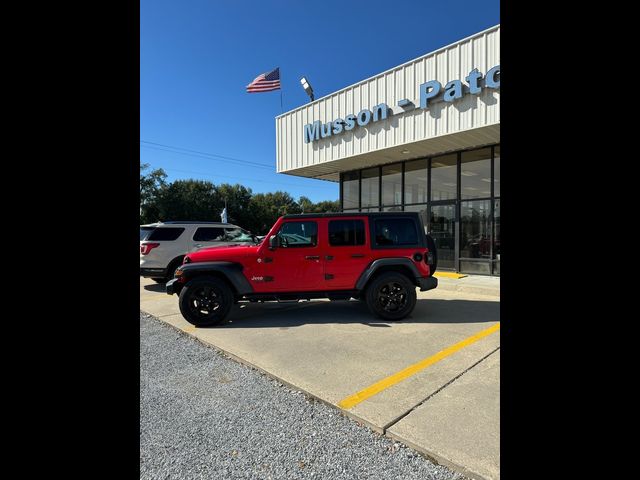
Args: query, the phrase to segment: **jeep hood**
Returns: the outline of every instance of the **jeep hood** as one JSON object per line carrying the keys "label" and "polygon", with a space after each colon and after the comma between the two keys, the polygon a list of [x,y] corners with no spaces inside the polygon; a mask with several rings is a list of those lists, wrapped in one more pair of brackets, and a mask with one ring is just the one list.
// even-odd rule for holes
{"label": "jeep hood", "polygon": [[185,256],[192,262],[201,262],[218,260],[223,261],[230,260],[234,258],[256,255],[258,249],[258,245],[235,244],[235,245],[218,246],[206,247],[190,253]]}

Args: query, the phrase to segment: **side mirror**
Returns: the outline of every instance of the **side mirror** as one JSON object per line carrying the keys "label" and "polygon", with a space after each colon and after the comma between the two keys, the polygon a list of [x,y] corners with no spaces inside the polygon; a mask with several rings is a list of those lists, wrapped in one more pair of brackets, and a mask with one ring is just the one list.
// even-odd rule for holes
{"label": "side mirror", "polygon": [[276,235],[271,235],[269,239],[269,248],[272,250],[278,247],[279,245],[279,237]]}

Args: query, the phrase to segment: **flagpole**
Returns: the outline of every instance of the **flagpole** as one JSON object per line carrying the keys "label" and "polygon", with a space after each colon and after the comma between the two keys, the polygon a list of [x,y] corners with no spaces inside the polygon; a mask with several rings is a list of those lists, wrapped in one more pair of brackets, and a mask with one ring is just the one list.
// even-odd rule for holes
{"label": "flagpole", "polygon": [[281,111],[282,114],[283,112],[283,101],[282,96],[283,98],[282,93],[282,87],[279,89],[281,90],[280,95]]}

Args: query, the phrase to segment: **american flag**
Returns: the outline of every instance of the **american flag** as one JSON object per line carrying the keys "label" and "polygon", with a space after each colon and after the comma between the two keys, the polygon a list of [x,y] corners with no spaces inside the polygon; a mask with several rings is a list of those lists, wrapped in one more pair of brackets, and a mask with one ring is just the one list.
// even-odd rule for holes
{"label": "american flag", "polygon": [[264,73],[255,78],[246,88],[248,93],[266,92],[275,90],[280,89],[280,80],[279,67],[268,73]]}

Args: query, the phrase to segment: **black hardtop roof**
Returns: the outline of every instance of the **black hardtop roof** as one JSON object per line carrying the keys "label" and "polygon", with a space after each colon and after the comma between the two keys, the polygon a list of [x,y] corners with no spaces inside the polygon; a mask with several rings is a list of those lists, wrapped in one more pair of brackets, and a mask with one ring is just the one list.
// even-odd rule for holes
{"label": "black hardtop roof", "polygon": [[418,212],[396,211],[398,212],[350,212],[318,213],[296,214],[287,214],[282,217],[286,219],[301,218],[334,217],[342,217],[365,216],[418,216]]}

